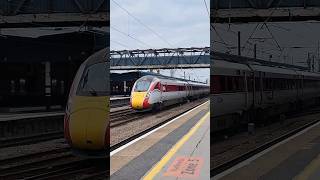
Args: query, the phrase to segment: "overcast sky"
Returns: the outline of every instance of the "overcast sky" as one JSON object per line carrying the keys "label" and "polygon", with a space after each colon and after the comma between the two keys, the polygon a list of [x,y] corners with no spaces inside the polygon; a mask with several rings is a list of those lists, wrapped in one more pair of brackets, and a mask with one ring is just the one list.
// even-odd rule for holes
{"label": "overcast sky", "polygon": [[[209,47],[210,43],[210,28],[209,17],[203,0],[160,0],[111,0],[110,3],[110,20],[111,26],[110,30],[111,42],[110,41],[111,50],[136,49],[165,48],[198,47]],[[209,69],[195,69],[191,70],[186,70],[186,74],[190,75],[192,80],[193,79],[204,81],[209,78]],[[161,38],[138,22],[125,11],[115,4],[117,3],[125,9],[129,11],[132,15],[138,19],[144,24],[161,36]],[[183,76],[183,70],[176,70],[175,76],[179,77]],[[161,71],[162,74],[168,75],[170,71]],[[209,0],[207,0],[208,9],[210,7]]]}
{"label": "overcast sky", "polygon": [[[320,23],[312,22],[285,22],[279,23],[267,23],[267,28],[265,25],[259,24],[257,30],[254,30],[258,23],[242,24],[215,24],[216,30],[211,32],[212,40],[214,42],[213,49],[222,52],[227,52],[229,51],[233,54],[237,54],[237,32],[241,31],[241,46],[246,48],[242,48],[242,55],[245,56],[253,57],[253,44],[257,44],[257,57],[266,60],[270,60],[270,55],[272,55],[271,61],[273,61],[303,66],[307,66],[306,60],[307,62],[308,52],[311,58],[314,54],[317,61],[318,57],[318,43],[320,40]],[[315,66],[318,70],[318,65],[316,62]],[[251,38],[248,37],[252,34]]]}

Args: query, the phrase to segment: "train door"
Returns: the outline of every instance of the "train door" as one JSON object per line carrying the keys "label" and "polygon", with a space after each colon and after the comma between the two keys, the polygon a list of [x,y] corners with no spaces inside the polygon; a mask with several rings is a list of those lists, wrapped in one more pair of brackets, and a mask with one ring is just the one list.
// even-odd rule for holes
{"label": "train door", "polygon": [[262,72],[255,72],[254,75],[254,98],[255,106],[261,106],[262,102]]}
{"label": "train door", "polygon": [[248,82],[248,74],[247,72],[243,72],[244,76],[244,80],[243,84],[244,82],[245,97],[245,101],[246,105],[245,103],[246,109],[249,108],[249,91],[248,84],[252,82]]}
{"label": "train door", "polygon": [[161,82],[159,82],[160,98],[160,103],[164,102],[163,101],[163,98],[162,100],[163,96],[163,86]]}
{"label": "train door", "polygon": [[259,98],[258,99],[258,104],[261,105],[262,105],[263,101],[263,74],[264,74],[263,72],[259,72],[259,76],[258,81],[259,82],[258,85],[259,86],[258,89]]}
{"label": "train door", "polygon": [[160,100],[162,103],[165,102],[166,98],[166,83],[161,83],[161,96]]}
{"label": "train door", "polygon": [[153,93],[155,98],[155,102],[163,103],[162,102],[162,90],[161,83],[159,82],[157,82],[154,88],[154,89]]}
{"label": "train door", "polygon": [[298,98],[299,100],[302,99],[302,98],[304,94],[304,76],[302,75],[301,74],[298,78],[297,82],[298,84],[297,83],[298,94]]}

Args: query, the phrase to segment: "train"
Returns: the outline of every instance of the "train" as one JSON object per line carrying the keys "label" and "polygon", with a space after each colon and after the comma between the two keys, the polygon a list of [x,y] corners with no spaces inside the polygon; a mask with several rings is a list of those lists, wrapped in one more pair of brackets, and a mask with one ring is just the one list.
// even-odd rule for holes
{"label": "train", "polygon": [[168,77],[160,75],[147,75],[138,79],[134,84],[131,93],[130,100],[130,104],[133,109],[137,111],[162,110],[160,109],[174,104],[181,103],[194,99],[200,98],[201,97],[208,96],[210,92],[210,88],[207,84],[176,78]]}
{"label": "train", "polygon": [[64,118],[64,136],[66,140],[71,147],[73,152],[77,155],[95,157],[106,157],[108,152],[109,144],[109,135],[110,131],[109,126],[109,107],[110,103],[109,94],[109,68],[108,55],[109,51],[105,48],[95,53],[82,63],[76,74],[70,90]]}
{"label": "train", "polygon": [[211,66],[211,85],[210,89],[211,111],[211,123],[212,121],[211,132],[217,132],[227,130],[236,129],[249,123],[253,123],[259,125],[269,123],[270,119],[276,119],[283,118],[286,114],[299,111],[304,108],[319,104],[320,100],[320,74],[296,67],[292,67],[275,63],[266,62],[242,61],[236,61],[226,60],[222,58],[213,59]]}

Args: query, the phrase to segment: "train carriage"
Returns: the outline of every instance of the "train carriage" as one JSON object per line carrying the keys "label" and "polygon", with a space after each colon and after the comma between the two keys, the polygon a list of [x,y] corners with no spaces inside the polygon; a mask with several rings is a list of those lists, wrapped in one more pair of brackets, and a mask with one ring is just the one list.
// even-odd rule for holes
{"label": "train carriage", "polygon": [[64,131],[66,140],[77,154],[95,156],[106,156],[108,152],[106,150],[109,146],[109,71],[109,65],[107,61],[107,49],[103,49],[90,57],[81,65],[75,77],[70,91],[64,122]]}
{"label": "train carriage", "polygon": [[132,89],[131,95],[130,102],[132,108],[139,111],[143,111],[153,109],[161,109],[162,107],[172,105],[177,103],[181,103],[188,100],[198,98],[209,94],[209,86],[205,84],[201,83],[194,82],[181,79],[157,75],[148,75],[142,77],[136,81]]}
{"label": "train carriage", "polygon": [[213,131],[219,131],[237,127],[241,124],[250,122],[261,123],[266,123],[267,117],[275,116],[293,111],[298,110],[309,105],[313,105],[319,103],[320,79],[320,74],[304,71],[297,68],[293,68],[265,63],[251,62],[232,62],[225,60],[215,60],[211,69],[211,77],[212,81],[211,88],[211,116],[213,124]]}

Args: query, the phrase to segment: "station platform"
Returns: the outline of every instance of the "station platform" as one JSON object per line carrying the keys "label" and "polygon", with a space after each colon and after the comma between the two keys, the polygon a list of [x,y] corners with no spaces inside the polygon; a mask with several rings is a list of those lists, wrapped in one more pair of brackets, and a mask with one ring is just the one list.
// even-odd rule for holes
{"label": "station platform", "polygon": [[234,167],[211,178],[215,180],[219,179],[224,180],[248,179],[256,180],[254,179],[269,180],[285,180],[289,179],[300,180],[320,180],[320,121],[295,135],[269,148],[239,164]]}
{"label": "station platform", "polygon": [[64,115],[64,111],[52,111],[48,112],[43,112],[25,113],[4,113],[0,114],[0,121],[18,120],[22,119],[39,118],[43,117],[58,116],[62,116]]}
{"label": "station platform", "polygon": [[110,99],[110,107],[113,108],[124,106],[125,106],[129,105],[130,99],[130,97],[128,96],[111,96]]}
{"label": "station platform", "polygon": [[110,100],[115,100],[126,99],[130,99],[130,96],[112,96],[111,95]]}
{"label": "station platform", "polygon": [[[26,107],[2,107],[0,108],[0,112],[1,114],[16,113],[22,113],[39,112],[43,112],[47,111],[47,107],[45,106],[35,106],[31,107],[30,106]],[[53,105],[51,106],[50,107],[50,111],[56,111],[61,110],[64,108],[60,105]]]}
{"label": "station platform", "polygon": [[170,180],[173,179],[201,179],[205,180],[210,179],[210,125],[209,102],[207,102],[187,112],[156,129],[146,134],[132,142],[111,152],[111,163],[110,174],[112,180],[135,179],[157,179],[161,180],[166,179]]}

